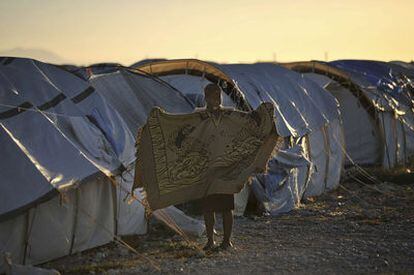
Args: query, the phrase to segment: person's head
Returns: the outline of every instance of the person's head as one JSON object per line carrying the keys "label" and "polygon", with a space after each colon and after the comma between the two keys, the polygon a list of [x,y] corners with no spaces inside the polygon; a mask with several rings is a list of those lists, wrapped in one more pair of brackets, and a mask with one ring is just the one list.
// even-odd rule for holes
{"label": "person's head", "polygon": [[215,84],[209,84],[205,87],[204,92],[205,100],[207,108],[216,108],[220,107],[221,103],[221,90],[219,86]]}

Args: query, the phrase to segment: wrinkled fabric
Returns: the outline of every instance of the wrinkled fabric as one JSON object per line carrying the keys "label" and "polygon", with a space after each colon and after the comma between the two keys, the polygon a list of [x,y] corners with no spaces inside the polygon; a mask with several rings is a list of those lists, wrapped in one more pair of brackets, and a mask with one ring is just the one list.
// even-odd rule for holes
{"label": "wrinkled fabric", "polygon": [[269,161],[267,173],[258,175],[252,179],[251,189],[253,192],[256,198],[266,212],[273,216],[288,212],[295,208],[299,203],[305,190],[307,182],[298,179],[299,169],[303,169],[307,170],[311,163],[305,156],[301,146],[295,145],[294,147],[281,150],[278,153],[273,159]]}
{"label": "wrinkled fabric", "polygon": [[252,174],[258,169],[264,169],[277,141],[277,135],[273,115],[274,111],[272,103],[263,103],[254,111],[250,113],[220,109],[217,116],[207,111],[203,111],[182,115],[169,114],[158,108],[153,109],[137,141],[138,148],[134,187],[144,187],[149,205],[153,209],[157,209],[191,200],[201,198],[211,194],[231,194],[239,192]]}
{"label": "wrinkled fabric", "polygon": [[328,94],[315,83],[297,73],[275,64],[267,63],[259,63],[255,64],[233,64],[219,65],[219,68],[235,81],[248,102],[255,109],[261,102],[270,102],[274,104],[275,108],[276,125],[277,133],[281,136],[285,137],[289,136],[300,137],[323,126],[339,116],[337,105],[334,97]]}
{"label": "wrinkled fabric", "polygon": [[403,115],[413,106],[414,98],[414,74],[406,68],[395,64],[377,61],[359,60],[339,60],[328,63],[329,64],[350,74],[352,80],[360,86],[371,100],[376,108],[382,111],[393,111],[399,115]]}

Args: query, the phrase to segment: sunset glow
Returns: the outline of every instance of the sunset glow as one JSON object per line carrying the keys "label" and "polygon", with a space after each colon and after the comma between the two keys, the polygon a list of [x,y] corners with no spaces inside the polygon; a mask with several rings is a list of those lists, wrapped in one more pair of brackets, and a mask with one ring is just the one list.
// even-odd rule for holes
{"label": "sunset glow", "polygon": [[55,54],[51,61],[81,64],[100,62],[118,62],[128,65],[143,58],[196,58],[221,62],[292,61],[317,59],[328,60],[351,58],[356,59],[399,60],[409,61],[414,59],[414,0],[387,1],[383,0],[356,1],[322,0],[262,1],[233,0],[229,1],[186,1],[182,0],[122,1],[92,0],[58,1],[48,0],[28,1],[2,0],[0,4],[0,56],[19,51],[35,55],[31,50],[44,51],[46,55]]}

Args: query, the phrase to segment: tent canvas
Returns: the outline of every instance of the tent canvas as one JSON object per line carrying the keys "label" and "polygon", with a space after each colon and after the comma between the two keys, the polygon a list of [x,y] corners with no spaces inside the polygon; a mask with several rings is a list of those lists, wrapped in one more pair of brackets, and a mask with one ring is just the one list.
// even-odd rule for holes
{"label": "tent canvas", "polygon": [[[87,82],[55,66],[28,59],[12,58],[1,58],[0,63],[0,139],[3,145],[1,148],[3,161],[0,162],[2,178],[1,184],[0,225],[0,250],[11,252],[13,260],[18,263],[34,264],[107,243],[119,232],[123,234],[146,233],[146,224],[143,207],[136,201],[130,205],[123,200],[126,196],[125,190],[130,191],[132,180],[117,177],[123,159],[110,140],[114,138],[88,116],[107,112],[101,117],[106,126],[118,120],[116,127],[124,127],[113,109],[102,100],[94,107],[87,109],[84,105],[93,91]],[[108,176],[116,177],[119,184],[114,186]],[[0,262],[0,272],[4,269],[3,258]],[[130,130],[123,128],[125,134]]]}
{"label": "tent canvas", "polygon": [[[412,132],[414,128],[411,123],[413,115],[411,108],[407,105],[412,97],[409,85],[410,80],[404,74],[408,71],[384,62],[352,60],[342,60],[328,63],[320,62],[300,62],[284,64],[284,66],[307,75],[336,96],[340,101],[342,117],[344,121],[344,129],[347,142],[348,164],[369,165],[379,165],[385,168],[391,168],[398,164],[405,165],[413,152],[412,143]],[[354,123],[357,112],[366,123],[360,127]],[[358,139],[362,142],[363,150],[356,147]],[[383,88],[395,80],[390,86],[390,90]],[[399,86],[403,82],[407,84]],[[361,106],[365,111],[361,110]]]}
{"label": "tent canvas", "polygon": [[[147,63],[138,67],[138,69],[158,76],[177,88],[183,90],[186,95],[202,94],[202,87],[208,83],[216,83],[220,85],[225,93],[233,102],[229,104],[243,110],[257,107],[262,101],[269,101],[276,105],[276,126],[279,134],[285,137],[287,149],[293,146],[298,141],[304,152],[312,152],[314,146],[318,145],[325,150],[323,154],[313,154],[316,163],[317,157],[325,159],[333,157],[329,165],[325,162],[316,164],[325,168],[327,173],[323,173],[322,168],[314,169],[314,163],[288,169],[289,178],[297,187],[290,187],[286,183],[281,188],[291,188],[294,192],[285,192],[286,196],[282,198],[281,205],[289,200],[295,202],[287,208],[292,209],[300,200],[293,197],[302,197],[304,186],[312,187],[313,191],[309,195],[317,194],[326,187],[334,188],[339,182],[339,177],[342,166],[343,154],[335,142],[324,142],[329,137],[336,137],[339,142],[343,142],[342,137],[342,127],[338,119],[337,106],[335,99],[324,91],[316,84],[298,74],[273,64],[245,64],[223,65],[209,63],[197,60],[173,60]],[[243,214],[248,192],[244,189],[241,194],[236,197],[236,208]],[[316,131],[324,132],[322,140],[314,139],[310,140],[309,135]],[[338,125],[336,127],[324,127],[330,123]],[[316,173],[320,176],[311,177],[312,173]],[[307,158],[308,156],[302,154],[302,157]],[[275,210],[274,214],[281,213]],[[311,147],[310,142],[315,143]],[[331,155],[328,151],[332,151]]]}

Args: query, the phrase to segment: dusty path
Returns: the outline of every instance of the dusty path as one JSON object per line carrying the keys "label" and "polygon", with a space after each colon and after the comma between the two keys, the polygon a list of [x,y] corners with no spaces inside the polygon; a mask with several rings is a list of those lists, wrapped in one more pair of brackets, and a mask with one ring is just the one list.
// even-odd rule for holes
{"label": "dusty path", "polygon": [[[395,272],[414,273],[414,184],[401,184],[363,185],[356,183],[346,183],[333,192],[308,202],[299,209],[279,217],[246,217],[235,220],[234,240],[236,249],[230,252],[218,252],[206,255],[192,248],[171,233],[159,227],[153,227],[149,235],[130,238],[126,240],[144,256],[156,262],[162,272],[207,273],[286,273],[290,272],[331,273],[354,273]],[[106,273],[111,274],[132,274],[144,272],[153,273],[154,269],[148,262],[115,243],[110,245],[67,257],[43,266],[56,268],[63,273],[82,274]],[[198,240],[200,245],[204,242],[203,238]]]}

